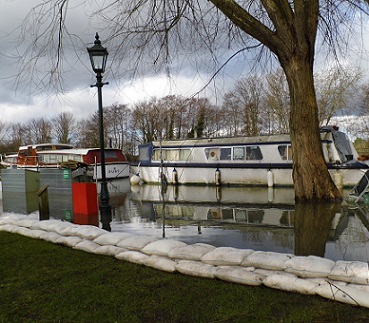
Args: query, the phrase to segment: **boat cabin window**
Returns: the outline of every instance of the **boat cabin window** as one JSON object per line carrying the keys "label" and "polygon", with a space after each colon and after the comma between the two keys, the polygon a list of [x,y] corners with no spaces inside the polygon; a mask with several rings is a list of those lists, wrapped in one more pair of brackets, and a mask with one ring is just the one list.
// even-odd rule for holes
{"label": "boat cabin window", "polygon": [[246,149],[246,160],[262,160],[263,158],[263,154],[262,156],[261,150],[259,146],[247,146]]}
{"label": "boat cabin window", "polygon": [[279,145],[278,148],[279,153],[282,159],[285,160],[292,160],[292,149],[291,145]]}
{"label": "boat cabin window", "polygon": [[25,150],[19,150],[19,155],[25,157],[27,156],[27,149],[23,149]]}
{"label": "boat cabin window", "polygon": [[231,160],[231,148],[220,148],[220,160]]}
{"label": "boat cabin window", "polygon": [[44,155],[39,155],[38,157],[41,162],[49,164],[55,164],[64,162],[71,161],[71,160],[79,162],[83,162],[83,159],[81,155],[77,155],[73,154],[69,155],[59,154],[42,154]]}
{"label": "boat cabin window", "polygon": [[[162,160],[169,161],[186,161],[193,160],[193,156],[191,150],[192,149],[185,148],[181,149],[175,148],[177,149],[169,149],[163,148],[161,154],[162,152]],[[154,149],[153,156],[153,160],[158,161],[160,161],[160,149],[158,148],[159,149]]]}
{"label": "boat cabin window", "polygon": [[105,150],[105,158],[115,158],[115,159],[117,158],[116,151],[109,150]]}
{"label": "boat cabin window", "polygon": [[245,160],[245,147],[234,147],[233,150],[233,159],[236,160]]}
{"label": "boat cabin window", "polygon": [[[248,160],[262,160],[263,156],[261,150],[259,146],[244,146],[242,147],[236,147],[230,148],[232,147],[222,148],[215,147],[209,148],[205,148],[205,155],[208,160],[239,160],[243,161]],[[233,151],[233,157],[231,156]]]}
{"label": "boat cabin window", "polygon": [[192,156],[191,149],[180,149],[179,156],[179,160],[184,161],[192,160],[193,159]]}
{"label": "boat cabin window", "polygon": [[245,147],[234,147],[233,150],[233,160],[261,160],[263,157],[259,146],[247,146]]}
{"label": "boat cabin window", "polygon": [[152,146],[147,145],[139,147],[139,160],[142,161],[149,161],[151,158],[151,152]]}
{"label": "boat cabin window", "polygon": [[220,159],[220,149],[216,147],[211,147],[213,148],[205,148],[205,155],[207,160],[215,161]]}

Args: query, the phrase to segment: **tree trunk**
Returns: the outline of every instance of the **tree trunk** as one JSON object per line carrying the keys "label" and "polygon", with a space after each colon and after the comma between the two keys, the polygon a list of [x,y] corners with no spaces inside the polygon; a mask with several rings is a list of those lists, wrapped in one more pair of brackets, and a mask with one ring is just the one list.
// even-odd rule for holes
{"label": "tree trunk", "polygon": [[324,158],[319,131],[318,108],[315,93],[313,77],[313,69],[309,60],[298,57],[282,62],[290,89],[291,101],[290,121],[289,119],[291,140],[293,152],[293,177],[296,201],[338,201],[342,199],[340,193],[332,179],[328,171]]}

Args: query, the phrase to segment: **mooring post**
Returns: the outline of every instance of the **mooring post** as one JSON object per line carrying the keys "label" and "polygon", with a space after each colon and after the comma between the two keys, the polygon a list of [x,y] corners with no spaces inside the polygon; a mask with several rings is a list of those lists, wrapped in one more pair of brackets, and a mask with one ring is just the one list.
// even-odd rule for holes
{"label": "mooring post", "polygon": [[39,216],[39,220],[47,220],[50,218],[49,209],[48,190],[48,185],[44,185],[46,186],[41,187],[39,191],[37,192],[38,196]]}

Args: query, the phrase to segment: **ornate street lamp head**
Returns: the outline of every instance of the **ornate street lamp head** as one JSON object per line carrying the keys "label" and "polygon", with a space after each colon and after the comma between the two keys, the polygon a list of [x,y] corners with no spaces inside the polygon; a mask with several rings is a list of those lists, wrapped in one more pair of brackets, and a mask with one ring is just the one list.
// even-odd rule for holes
{"label": "ornate street lamp head", "polygon": [[92,47],[87,48],[87,50],[89,54],[90,59],[92,68],[95,73],[100,73],[100,74],[104,73],[105,70],[108,53],[107,49],[105,47],[101,46],[101,41],[99,40],[99,36],[97,32],[96,34],[94,44]]}

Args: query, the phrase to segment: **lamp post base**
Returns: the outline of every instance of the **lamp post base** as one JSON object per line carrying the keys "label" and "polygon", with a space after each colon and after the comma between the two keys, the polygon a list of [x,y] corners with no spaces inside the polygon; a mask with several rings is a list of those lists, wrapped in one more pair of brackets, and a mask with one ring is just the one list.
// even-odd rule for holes
{"label": "lamp post base", "polygon": [[112,220],[112,216],[111,207],[109,203],[109,194],[106,181],[103,180],[101,183],[100,201],[99,205],[100,213],[100,222],[102,223],[102,227],[104,230],[111,231],[111,227],[110,224]]}
{"label": "lamp post base", "polygon": [[111,210],[111,206],[109,205],[100,205],[100,221],[102,224],[102,229],[109,231],[111,231],[111,227],[110,224],[112,220]]}

